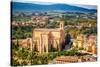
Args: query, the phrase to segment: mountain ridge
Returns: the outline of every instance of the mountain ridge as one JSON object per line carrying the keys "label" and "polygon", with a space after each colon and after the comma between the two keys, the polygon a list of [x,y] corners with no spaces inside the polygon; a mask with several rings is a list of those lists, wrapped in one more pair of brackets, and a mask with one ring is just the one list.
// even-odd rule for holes
{"label": "mountain ridge", "polygon": [[95,9],[89,9],[75,6],[67,4],[62,4],[56,3],[58,4],[51,4],[47,5],[43,4],[39,4],[27,3],[15,2],[11,2],[12,11],[54,11],[52,10],[60,11],[73,12],[97,12],[97,10]]}

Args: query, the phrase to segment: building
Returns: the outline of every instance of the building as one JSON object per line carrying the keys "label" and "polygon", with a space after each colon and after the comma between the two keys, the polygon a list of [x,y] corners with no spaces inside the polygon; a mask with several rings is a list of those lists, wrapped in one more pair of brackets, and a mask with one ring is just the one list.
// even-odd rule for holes
{"label": "building", "polygon": [[73,47],[76,48],[81,49],[85,49],[85,51],[89,53],[96,54],[97,52],[97,44],[96,46],[97,42],[96,44],[97,39],[96,41],[96,36],[91,35],[87,38],[85,37],[87,36],[85,36],[81,34],[82,35],[77,36],[76,40],[73,42]]}
{"label": "building", "polygon": [[32,38],[32,42],[33,44],[32,45],[33,49],[38,49],[36,50],[40,53],[44,53],[44,52],[48,53],[49,50],[53,48],[52,47],[58,50],[59,52],[62,48],[62,44],[64,41],[64,21],[61,20],[59,26],[59,28],[52,29],[42,28],[37,28],[33,29],[33,33],[32,36],[33,34]]}
{"label": "building", "polygon": [[74,63],[79,62],[79,57],[77,56],[61,56],[56,58],[55,58],[51,64],[53,63],[54,64],[59,64],[70,63]]}
{"label": "building", "polygon": [[80,34],[80,36],[79,34],[75,40],[74,39],[73,46],[80,49],[83,48],[84,44],[84,35]]}
{"label": "building", "polygon": [[95,54],[97,53],[97,47],[96,43],[97,45],[96,41],[97,41],[95,36],[92,35],[88,37],[87,48],[86,46],[87,51],[92,53]]}

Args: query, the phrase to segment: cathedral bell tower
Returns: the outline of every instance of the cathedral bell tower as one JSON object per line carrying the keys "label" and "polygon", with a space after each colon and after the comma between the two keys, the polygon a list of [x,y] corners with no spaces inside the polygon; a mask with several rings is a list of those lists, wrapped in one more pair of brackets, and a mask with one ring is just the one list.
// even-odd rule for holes
{"label": "cathedral bell tower", "polygon": [[61,20],[59,26],[60,24],[59,28],[60,26],[60,30],[64,30],[64,22],[65,21]]}
{"label": "cathedral bell tower", "polygon": [[64,44],[64,37],[65,39],[64,30],[64,21],[62,20],[60,20],[59,28],[60,30],[60,39],[61,49],[61,51]]}

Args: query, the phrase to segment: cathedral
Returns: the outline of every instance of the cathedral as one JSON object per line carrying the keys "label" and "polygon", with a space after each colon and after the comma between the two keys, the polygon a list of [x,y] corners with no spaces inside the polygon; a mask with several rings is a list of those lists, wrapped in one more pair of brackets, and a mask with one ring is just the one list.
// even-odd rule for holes
{"label": "cathedral", "polygon": [[45,53],[43,52],[48,53],[50,49],[54,48],[58,50],[59,51],[61,51],[63,43],[64,43],[64,21],[62,20],[58,21],[60,22],[59,27],[60,28],[54,28],[56,29],[50,28],[52,29],[42,28],[37,28],[33,29],[32,34],[32,49],[38,49],[36,50],[40,53]]}

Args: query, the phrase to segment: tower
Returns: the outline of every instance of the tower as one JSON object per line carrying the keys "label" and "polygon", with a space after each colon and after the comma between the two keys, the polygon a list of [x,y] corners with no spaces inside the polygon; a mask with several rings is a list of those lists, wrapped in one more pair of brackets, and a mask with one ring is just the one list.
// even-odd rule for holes
{"label": "tower", "polygon": [[64,22],[65,21],[61,20],[59,26],[60,24],[59,28],[60,26],[60,30],[64,30]]}
{"label": "tower", "polygon": [[60,33],[60,42],[61,46],[60,44],[61,49],[61,51],[64,45],[64,37],[65,39],[64,30],[64,22],[65,21],[61,20],[59,25]]}

